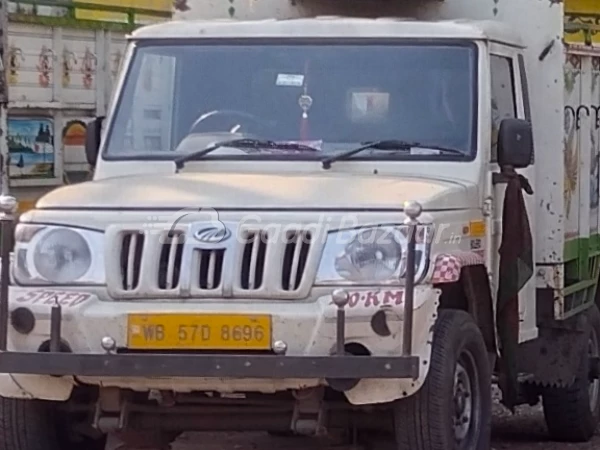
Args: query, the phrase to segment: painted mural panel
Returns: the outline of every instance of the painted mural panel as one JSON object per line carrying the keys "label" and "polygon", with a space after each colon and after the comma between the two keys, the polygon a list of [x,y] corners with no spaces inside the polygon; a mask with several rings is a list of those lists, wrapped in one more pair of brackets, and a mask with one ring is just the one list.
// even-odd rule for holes
{"label": "painted mural panel", "polygon": [[[596,0],[565,0],[565,41],[569,43],[578,44],[596,44],[600,45],[600,3]],[[588,28],[589,31],[583,31],[582,28]]]}
{"label": "painted mural panel", "polygon": [[566,102],[564,121],[565,132],[563,157],[565,170],[564,179],[564,193],[566,224],[565,233],[567,238],[573,238],[579,235],[579,180],[578,173],[580,146],[581,138],[580,134],[581,122],[580,108],[582,97],[582,58],[577,55],[567,55],[565,65],[565,104]]}
{"label": "painted mural panel", "polygon": [[54,125],[53,120],[45,117],[33,118],[20,118],[14,117],[8,119],[9,174],[11,179],[55,179],[55,162],[56,155],[54,141]]}

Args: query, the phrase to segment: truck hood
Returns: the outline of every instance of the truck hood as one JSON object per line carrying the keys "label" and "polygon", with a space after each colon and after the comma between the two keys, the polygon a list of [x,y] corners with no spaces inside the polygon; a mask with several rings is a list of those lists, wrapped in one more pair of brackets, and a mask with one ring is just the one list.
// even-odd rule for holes
{"label": "truck hood", "polygon": [[145,175],[103,179],[60,188],[51,192],[38,201],[37,209],[179,209],[193,207],[227,209],[367,209],[400,209],[406,200],[420,201],[426,210],[444,210],[468,208],[476,204],[477,187],[456,181],[422,178],[324,172],[316,174],[247,174],[220,172],[164,175]]}

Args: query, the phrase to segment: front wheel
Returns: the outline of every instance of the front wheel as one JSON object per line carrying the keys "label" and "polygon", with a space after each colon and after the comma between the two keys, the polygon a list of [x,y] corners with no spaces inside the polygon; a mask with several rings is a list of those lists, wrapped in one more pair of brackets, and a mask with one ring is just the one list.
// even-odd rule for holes
{"label": "front wheel", "polygon": [[487,351],[480,330],[468,313],[455,310],[441,310],[435,326],[430,369],[424,385],[415,395],[397,402],[394,412],[394,423],[397,450],[488,450],[490,446],[491,414],[492,405],[491,390],[491,373]]}
{"label": "front wheel", "polygon": [[594,436],[600,417],[600,380],[590,378],[590,357],[600,357],[600,312],[595,305],[586,312],[588,319],[587,336],[588,344],[581,358],[579,369],[574,382],[571,386],[563,388],[547,387],[542,390],[542,394],[544,414],[549,434],[553,440],[567,442],[587,442]]}
{"label": "front wheel", "polygon": [[104,439],[83,438],[76,442],[66,438],[68,434],[67,424],[63,419],[62,414],[57,412],[55,403],[38,400],[13,399],[0,397],[0,450],[100,450],[104,449]]}
{"label": "front wheel", "polygon": [[53,419],[53,403],[36,400],[28,400],[5,398],[0,397],[0,449],[5,450],[60,450],[56,428]]}

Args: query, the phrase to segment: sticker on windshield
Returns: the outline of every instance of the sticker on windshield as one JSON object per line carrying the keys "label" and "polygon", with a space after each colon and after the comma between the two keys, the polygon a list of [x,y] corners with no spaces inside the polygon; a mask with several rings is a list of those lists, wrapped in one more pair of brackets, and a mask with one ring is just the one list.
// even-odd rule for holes
{"label": "sticker on windshield", "polygon": [[366,91],[351,91],[350,111],[350,117],[353,122],[374,122],[385,119],[389,110],[390,94],[385,92],[380,92]]}
{"label": "sticker on windshield", "polygon": [[276,81],[276,85],[278,86],[299,87],[303,86],[304,82],[304,75],[298,74],[278,74]]}

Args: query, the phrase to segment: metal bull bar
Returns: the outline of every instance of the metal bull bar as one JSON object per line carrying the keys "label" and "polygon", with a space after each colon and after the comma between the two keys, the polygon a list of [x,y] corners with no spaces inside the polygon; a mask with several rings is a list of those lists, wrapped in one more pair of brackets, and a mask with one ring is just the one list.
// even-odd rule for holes
{"label": "metal bull bar", "polygon": [[329,356],[286,356],[287,346],[280,341],[273,345],[273,354],[266,355],[198,354],[176,354],[158,351],[150,353],[127,353],[125,349],[118,349],[114,339],[106,336],[101,342],[106,353],[73,353],[62,343],[61,334],[62,321],[60,305],[53,307],[50,316],[50,347],[44,351],[32,352],[9,351],[8,333],[11,322],[9,318],[11,314],[9,300],[10,270],[10,257],[17,205],[15,198],[3,193],[0,197],[1,256],[0,287],[0,373],[50,375],[54,376],[137,377],[263,378],[270,379],[298,378],[325,379],[333,389],[343,391],[353,388],[362,378],[401,378],[416,379],[419,375],[419,358],[412,355],[412,342],[415,272],[415,248],[418,223],[421,207],[418,203],[409,202],[404,205],[407,218],[405,223],[408,227],[408,238],[402,355],[388,357],[351,355],[347,353],[345,332],[346,320],[345,308],[349,300],[349,294],[343,290],[333,291],[332,298],[337,307],[336,328],[336,344]]}

